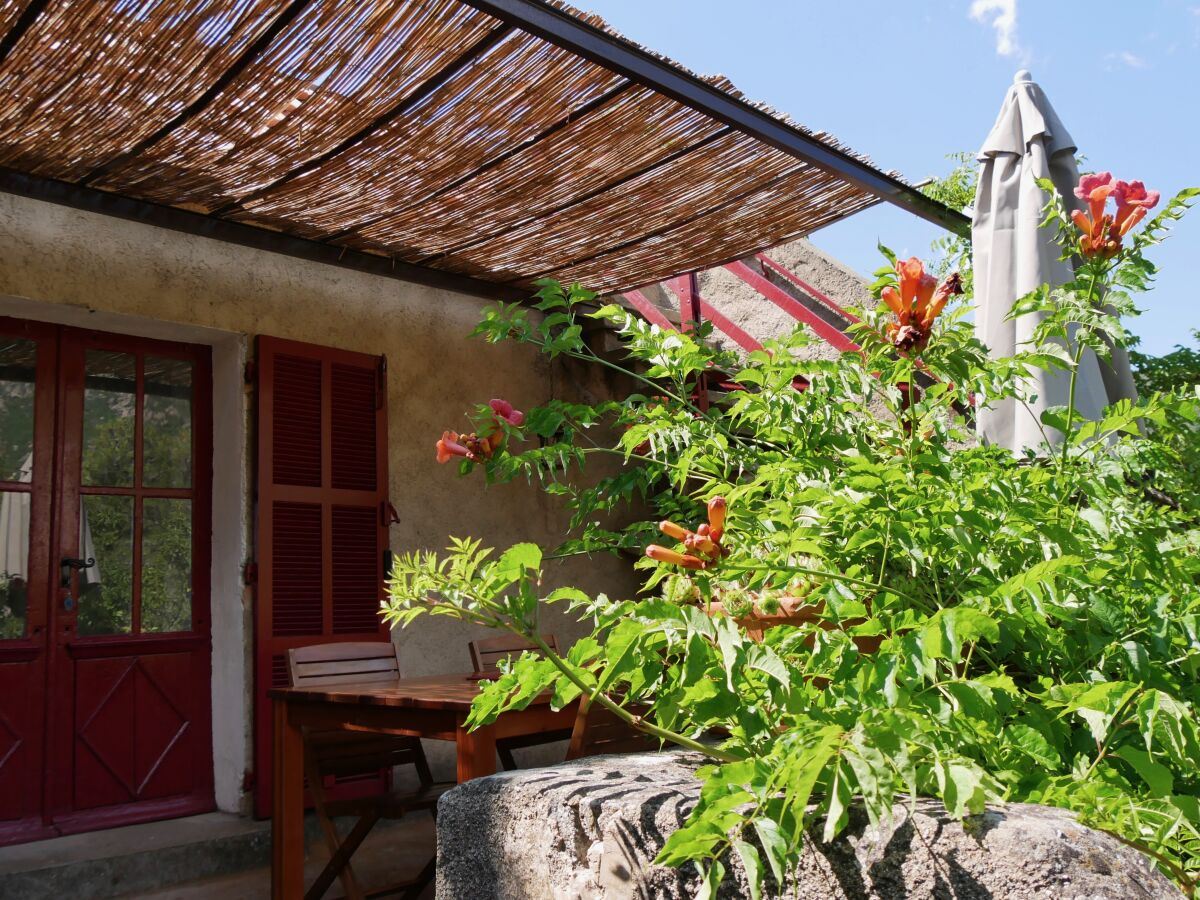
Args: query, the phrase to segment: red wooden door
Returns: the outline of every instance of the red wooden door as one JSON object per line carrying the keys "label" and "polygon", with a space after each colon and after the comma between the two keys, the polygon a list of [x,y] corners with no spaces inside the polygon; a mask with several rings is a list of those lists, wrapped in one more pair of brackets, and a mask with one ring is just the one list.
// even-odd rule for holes
{"label": "red wooden door", "polygon": [[56,833],[43,814],[43,795],[48,773],[44,741],[49,634],[51,516],[54,452],[57,331],[53,326],[0,318],[0,844],[51,836]]}
{"label": "red wooden door", "polygon": [[[26,652],[28,705],[40,719],[39,760],[25,763],[26,787],[36,797],[31,816],[9,820],[0,840],[21,840],[199,812],[212,808],[209,593],[211,422],[209,348],[37,325],[45,352],[36,365],[33,463],[29,480],[28,595],[25,635],[5,642],[16,652]],[[3,546],[22,544],[11,526]],[[0,462],[17,452],[6,443],[0,446]],[[13,411],[0,392],[0,418]]]}
{"label": "red wooden door", "polygon": [[386,369],[384,358],[260,335],[257,341],[257,437],[255,671],[255,796],[257,815],[268,816],[271,808],[272,723],[268,689],[286,684],[288,648],[340,641],[388,640],[390,632],[379,616],[388,547]]}

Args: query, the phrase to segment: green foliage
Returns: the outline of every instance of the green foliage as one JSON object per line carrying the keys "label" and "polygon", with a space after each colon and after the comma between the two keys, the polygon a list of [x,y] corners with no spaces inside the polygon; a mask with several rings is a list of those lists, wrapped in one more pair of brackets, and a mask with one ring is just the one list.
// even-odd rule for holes
{"label": "green foliage", "polygon": [[[1135,349],[1137,341],[1131,343],[1129,354],[1139,392],[1148,393],[1159,391],[1169,391],[1179,387],[1200,385],[1200,349],[1177,344],[1172,352],[1159,356],[1144,354]],[[1191,334],[1193,342],[1200,344],[1200,330],[1192,329]]]}
{"label": "green foliage", "polygon": [[[966,212],[974,203],[977,185],[979,168],[972,153],[957,152],[947,155],[954,165],[950,172],[921,186],[920,190],[927,196],[958,212]],[[973,274],[971,244],[970,239],[954,234],[947,233],[931,242],[936,257],[930,265],[930,271],[940,279],[954,271],[959,272],[963,280],[965,294],[970,297],[973,293]]]}
{"label": "green foliage", "polygon": [[[594,631],[564,656],[526,654],[484,688],[471,716],[478,725],[548,689],[560,706],[584,693],[658,739],[708,754],[699,803],[661,851],[660,862],[697,865],[710,896],[733,853],[741,859],[755,892],[770,893],[786,880],[809,834],[827,841],[844,829],[853,803],[877,821],[903,796],[935,796],[958,817],[978,813],[989,800],[1028,801],[1060,805],[1150,854],[1184,888],[1194,893],[1200,872],[1200,685],[1200,496],[1180,482],[1163,482],[1161,461],[1195,450],[1200,399],[1194,390],[1162,391],[1111,407],[1100,422],[1080,422],[1072,406],[1047,412],[1047,447],[1024,458],[974,443],[965,415],[974,402],[1024,396],[1021,375],[1038,366],[1076,372],[1084,346],[1103,354],[1126,338],[1118,317],[1135,313],[1129,295],[1154,274],[1142,252],[1162,238],[1187,196],[1169,206],[1114,259],[1085,261],[1070,284],[1024,297],[1013,314],[1043,313],[1035,346],[1008,360],[990,361],[959,313],[942,317],[920,362],[898,352],[881,336],[885,315],[868,312],[856,335],[864,351],[821,362],[797,357],[807,339],[800,331],[740,360],[608,306],[587,313],[588,292],[546,283],[539,294],[542,316],[518,305],[494,308],[477,330],[487,341],[513,340],[626,371],[642,392],[586,408],[557,402],[529,414],[525,431],[554,443],[518,453],[516,428],[509,453],[482,464],[489,479],[528,478],[573,508],[575,533],[559,555],[672,543],[647,521],[613,531],[595,513],[629,501],[651,504],[655,516],[694,529],[714,496],[727,499],[722,559],[693,572],[642,558],[645,590],[639,598],[592,597],[577,589],[541,590],[541,553],[523,544],[496,558],[473,541],[456,541],[446,554],[414,553],[396,561],[386,617],[403,625],[423,614],[447,615],[537,638],[535,612],[539,603],[562,603],[594,622]],[[692,401],[691,384],[710,365],[732,373],[744,388],[705,410]],[[813,614],[769,630],[757,641],[737,619],[781,608],[782,598],[801,598]],[[623,340],[624,360],[598,356],[582,337],[587,316],[608,324]],[[588,488],[574,476],[597,454],[619,459],[620,473]],[[1148,501],[1147,490],[1176,490],[1174,505]],[[1050,208],[1050,223],[1067,221],[1061,208]]]}

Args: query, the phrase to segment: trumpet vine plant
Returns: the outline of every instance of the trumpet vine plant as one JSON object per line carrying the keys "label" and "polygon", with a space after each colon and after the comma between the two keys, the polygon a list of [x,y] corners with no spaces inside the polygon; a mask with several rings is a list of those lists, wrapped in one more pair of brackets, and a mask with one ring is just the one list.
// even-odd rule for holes
{"label": "trumpet vine plant", "polygon": [[[1078,192],[1088,211],[1073,213],[1047,182],[1046,222],[1075,264],[1073,281],[1014,299],[1013,316],[1037,316],[1036,339],[1010,359],[990,360],[950,296],[961,288],[953,275],[939,286],[918,260],[889,260],[873,287],[881,302],[852,329],[861,349],[832,360],[805,358],[802,329],[745,356],[713,348],[704,327],[686,333],[658,328],[578,287],[542,282],[535,305],[493,306],[475,331],[486,342],[513,341],[622,372],[633,389],[623,399],[587,404],[555,400],[523,414],[502,400],[478,407],[468,434],[445,432],[437,456],[490,483],[524,478],[570,507],[571,531],[552,553],[524,543],[496,552],[464,537],[443,553],[415,552],[396,559],[384,614],[402,626],[422,615],[444,615],[517,633],[538,646],[482,687],[469,721],[477,727],[549,690],[559,708],[584,695],[664,743],[704,754],[699,803],[658,854],[661,864],[696,866],[703,896],[713,896],[732,854],[740,857],[755,897],[782,889],[807,840],[833,841],[858,808],[876,822],[911,797],[937,797],[957,817],[979,813],[988,802],[1031,802],[1063,807],[1144,852],[1193,897],[1200,879],[1200,501],[1184,474],[1200,455],[1196,387],[1118,402],[1097,421],[1081,419],[1072,405],[1044,412],[1045,445],[1020,455],[974,441],[971,411],[1000,397],[1027,400],[1024,375],[1045,367],[1074,382],[1085,352],[1105,357],[1128,340],[1121,321],[1137,313],[1131,295],[1148,287],[1156,269],[1147,255],[1200,192],[1184,190],[1150,218],[1158,195],[1104,173],[1084,177]],[[600,554],[635,556],[643,590],[635,596],[594,595],[573,587],[543,588],[543,568],[551,557]],[[594,630],[561,655],[541,641],[538,608],[557,602],[589,620]],[[813,620],[761,630],[743,627],[799,599]],[[622,340],[622,356],[597,351],[584,336],[589,318],[608,325]],[[708,404],[699,389],[716,371],[738,387]],[[598,457],[611,460],[602,478],[583,472]]]}

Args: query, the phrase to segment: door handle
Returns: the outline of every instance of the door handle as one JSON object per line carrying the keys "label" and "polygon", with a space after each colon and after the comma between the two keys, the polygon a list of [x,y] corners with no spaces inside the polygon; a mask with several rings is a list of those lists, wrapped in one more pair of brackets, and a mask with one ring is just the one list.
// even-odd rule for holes
{"label": "door handle", "polygon": [[76,558],[63,558],[60,563],[61,571],[61,587],[68,588],[71,586],[71,569],[81,571],[94,567],[96,563],[95,558],[88,558],[87,560]]}

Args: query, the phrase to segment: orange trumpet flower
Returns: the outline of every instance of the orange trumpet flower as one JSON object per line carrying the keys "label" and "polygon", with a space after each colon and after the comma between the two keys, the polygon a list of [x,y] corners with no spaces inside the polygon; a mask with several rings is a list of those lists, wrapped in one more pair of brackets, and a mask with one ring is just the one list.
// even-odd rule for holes
{"label": "orange trumpet flower", "polygon": [[708,523],[700,525],[694,532],[668,520],[659,522],[659,531],[683,543],[686,552],[682,553],[655,545],[648,546],[645,552],[648,557],[659,561],[694,569],[705,569],[729,553],[720,542],[724,527],[727,501],[722,497],[715,497],[707,504]]}
{"label": "orange trumpet flower", "polygon": [[718,542],[723,534],[727,508],[726,498],[718,496],[710,500],[707,506],[708,514],[708,522],[712,539]]}
{"label": "orange trumpet flower", "polygon": [[695,556],[687,555],[656,545],[648,545],[645,551],[646,556],[657,561],[677,565],[688,569],[699,570],[706,567],[707,563]]}
{"label": "orange trumpet flower", "polygon": [[896,269],[899,276],[899,287],[888,285],[881,293],[881,298],[897,319],[887,327],[887,337],[899,350],[920,352],[927,345],[933,323],[953,295],[962,293],[961,277],[955,272],[939,286],[933,276],[925,272],[923,263],[918,257],[896,261]]}

